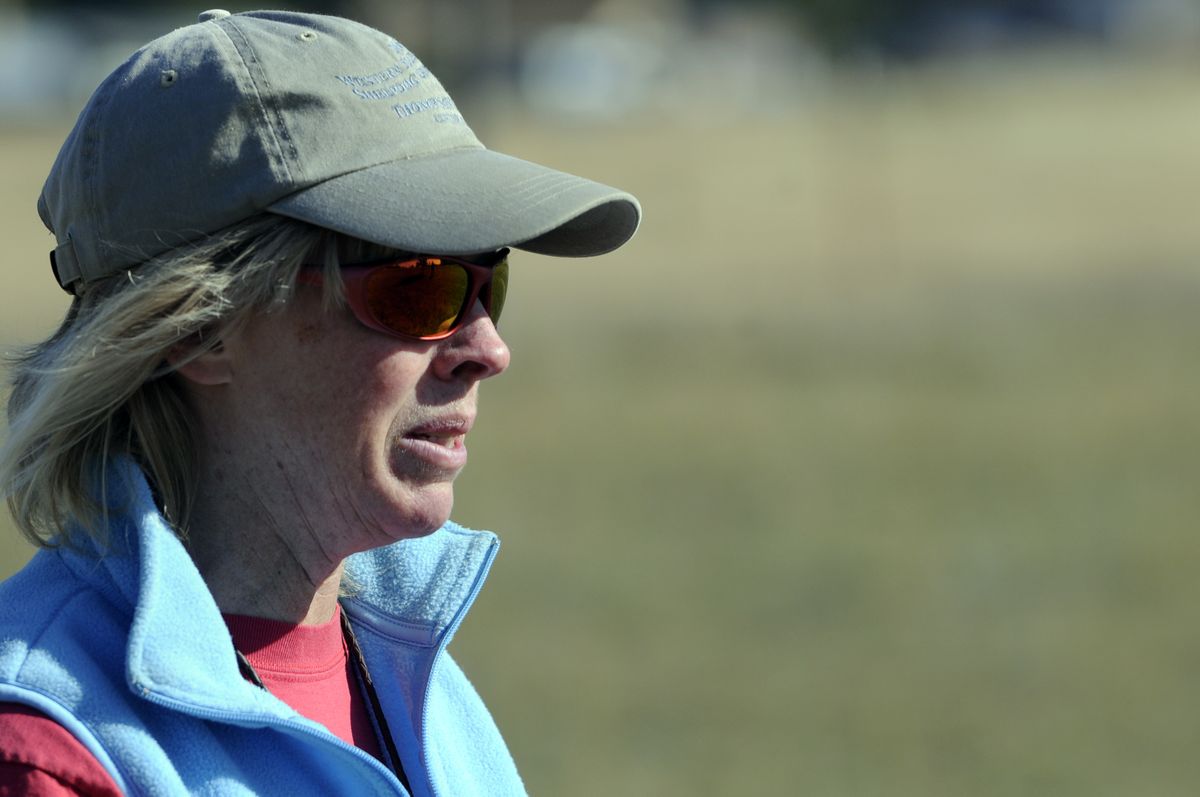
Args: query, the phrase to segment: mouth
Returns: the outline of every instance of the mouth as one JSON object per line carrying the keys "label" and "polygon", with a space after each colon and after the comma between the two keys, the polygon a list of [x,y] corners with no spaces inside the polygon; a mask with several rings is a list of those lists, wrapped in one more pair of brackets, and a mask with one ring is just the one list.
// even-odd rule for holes
{"label": "mouth", "polygon": [[473,418],[454,416],[427,421],[407,430],[401,438],[401,448],[410,456],[437,470],[456,472],[466,465],[467,458],[466,435],[471,429]]}
{"label": "mouth", "polygon": [[409,439],[426,442],[448,449],[455,449],[464,447],[465,434],[460,433],[454,434],[442,434],[423,432],[415,432],[407,435]]}

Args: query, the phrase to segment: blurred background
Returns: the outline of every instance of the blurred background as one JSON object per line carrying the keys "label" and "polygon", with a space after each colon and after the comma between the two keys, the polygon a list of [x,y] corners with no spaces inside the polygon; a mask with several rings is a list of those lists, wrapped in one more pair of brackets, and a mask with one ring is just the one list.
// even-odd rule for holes
{"label": "blurred background", "polygon": [[[544,795],[1194,795],[1200,780],[1200,544],[1195,530],[1200,470],[1200,223],[1200,0],[757,0],[415,0],[327,2],[301,6],[354,17],[392,32],[434,68],[488,146],[621,186],[640,196],[647,215],[637,239],[611,257],[572,263],[520,256],[504,327],[515,356],[510,374],[487,386],[469,468],[459,482],[457,519],[502,533],[502,557],[454,647],[502,726],[532,793]],[[40,184],[73,118],[102,76],[143,41],[193,20],[202,7],[169,2],[0,2],[0,228],[5,260],[0,346],[10,353],[50,332],[67,305],[46,268],[51,241],[34,212]],[[0,530],[0,575],[12,572],[32,553],[9,527]]]}

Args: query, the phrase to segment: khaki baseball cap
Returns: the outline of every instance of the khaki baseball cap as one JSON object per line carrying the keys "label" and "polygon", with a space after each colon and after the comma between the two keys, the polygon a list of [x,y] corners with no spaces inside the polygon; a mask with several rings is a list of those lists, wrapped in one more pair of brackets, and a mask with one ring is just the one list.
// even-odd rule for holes
{"label": "khaki baseball cap", "polygon": [[343,18],[276,11],[237,13],[215,10],[202,13],[198,22],[151,41],[125,61],[93,94],[59,153],[37,205],[42,219],[57,238],[51,261],[61,286],[76,294],[95,281],[266,210],[407,252],[469,254],[509,246],[550,255],[587,256],[611,251],[632,238],[642,212],[634,196],[611,187],[487,149],[480,143],[437,78],[402,44],[382,32]]}

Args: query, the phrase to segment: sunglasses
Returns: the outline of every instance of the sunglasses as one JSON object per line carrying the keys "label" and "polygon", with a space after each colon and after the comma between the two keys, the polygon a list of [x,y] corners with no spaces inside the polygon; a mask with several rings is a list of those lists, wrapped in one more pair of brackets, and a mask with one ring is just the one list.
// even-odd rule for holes
{"label": "sunglasses", "polygon": [[[476,300],[480,301],[494,324],[498,323],[505,300],[509,278],[508,249],[503,249],[491,255],[490,262],[481,264],[449,256],[415,256],[343,266],[340,271],[344,285],[347,303],[359,322],[376,331],[402,338],[428,341],[444,339],[463,326]],[[298,276],[297,283],[320,286],[325,282],[319,266],[304,266]]]}

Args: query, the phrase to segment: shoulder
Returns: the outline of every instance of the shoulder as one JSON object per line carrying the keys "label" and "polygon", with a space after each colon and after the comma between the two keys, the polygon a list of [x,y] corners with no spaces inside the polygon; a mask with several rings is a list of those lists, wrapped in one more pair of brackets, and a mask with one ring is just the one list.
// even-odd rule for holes
{"label": "shoulder", "polygon": [[36,710],[15,703],[0,703],[0,795],[29,795],[33,797],[67,797],[71,795],[88,795],[92,797],[116,797],[120,792],[110,776],[86,747],[61,725]]}
{"label": "shoulder", "polygon": [[[39,551],[18,571],[0,583],[0,629],[23,628],[37,629],[59,618],[63,608],[82,592],[96,592],[95,584],[84,579],[68,564],[63,549],[47,548]],[[103,605],[107,600],[97,602]]]}
{"label": "shoulder", "polygon": [[[13,754],[13,744],[22,739],[37,741],[20,749],[35,752],[45,744],[49,750],[62,750],[62,745],[49,746],[56,738],[75,750],[98,749],[93,722],[97,704],[120,709],[121,695],[129,691],[113,688],[124,683],[124,652],[129,625],[106,594],[65,564],[59,550],[43,550],[27,566],[0,586],[0,708],[0,760],[9,764],[10,771],[37,761]],[[95,753],[84,757],[94,761]]]}
{"label": "shoulder", "polygon": [[98,588],[95,583],[82,578],[65,563],[59,550],[42,550],[21,570],[0,584],[0,684],[31,684],[44,676],[68,685],[62,677],[62,667],[75,668],[86,662],[104,662],[107,670],[122,665],[122,653],[129,622],[128,614],[119,610],[108,591]]}

